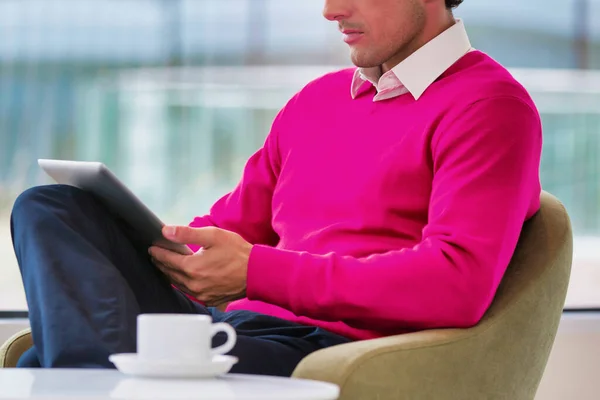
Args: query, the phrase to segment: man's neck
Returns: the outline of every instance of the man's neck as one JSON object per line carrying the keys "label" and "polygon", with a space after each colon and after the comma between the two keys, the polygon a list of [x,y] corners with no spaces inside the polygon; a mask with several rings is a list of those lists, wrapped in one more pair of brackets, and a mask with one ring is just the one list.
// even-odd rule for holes
{"label": "man's neck", "polygon": [[432,18],[432,23],[427,24],[421,33],[413,40],[405,46],[389,60],[381,65],[381,73],[383,74],[392,69],[430,41],[454,25],[456,21],[452,13],[447,12],[443,15],[436,18]]}

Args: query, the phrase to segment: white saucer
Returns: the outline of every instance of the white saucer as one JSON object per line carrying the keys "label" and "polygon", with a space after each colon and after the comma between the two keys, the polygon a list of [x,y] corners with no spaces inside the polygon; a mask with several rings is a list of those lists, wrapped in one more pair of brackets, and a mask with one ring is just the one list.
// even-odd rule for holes
{"label": "white saucer", "polygon": [[140,359],[137,353],[113,354],[108,358],[117,368],[121,372],[127,375],[139,377],[164,378],[187,378],[206,379],[213,378],[227,373],[238,361],[237,357],[225,355],[220,355],[213,357],[212,361],[208,363],[200,363],[196,362],[172,360],[158,361],[151,361]]}

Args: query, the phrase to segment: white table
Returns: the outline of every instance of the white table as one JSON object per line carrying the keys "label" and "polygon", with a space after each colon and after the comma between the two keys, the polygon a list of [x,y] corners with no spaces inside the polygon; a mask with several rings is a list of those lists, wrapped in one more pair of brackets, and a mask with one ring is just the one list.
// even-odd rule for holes
{"label": "white table", "polygon": [[339,395],[339,388],[332,384],[313,381],[284,378],[229,374],[221,378],[210,380],[177,380],[139,379],[126,376],[115,370],[85,369],[0,369],[0,399],[79,399],[83,400],[136,399],[190,399],[233,400],[336,400]]}

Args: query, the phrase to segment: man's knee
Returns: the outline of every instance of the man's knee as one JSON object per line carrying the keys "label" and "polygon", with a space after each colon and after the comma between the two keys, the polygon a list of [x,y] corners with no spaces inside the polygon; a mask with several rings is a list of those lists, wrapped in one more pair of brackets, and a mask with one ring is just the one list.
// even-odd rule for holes
{"label": "man's knee", "polygon": [[83,203],[92,201],[91,195],[78,188],[66,185],[47,185],[45,186],[39,186],[28,189],[18,196],[13,206],[11,216],[11,231],[14,235],[14,229],[19,226],[26,226],[34,230],[37,223],[44,223],[49,214],[53,214],[58,210],[73,210],[83,205]]}
{"label": "man's knee", "polygon": [[26,215],[30,213],[35,205],[57,203],[64,204],[68,204],[70,200],[79,197],[86,196],[85,192],[75,187],[67,185],[47,185],[43,186],[37,186],[26,190],[18,196],[13,206],[12,213],[13,217],[25,213]]}

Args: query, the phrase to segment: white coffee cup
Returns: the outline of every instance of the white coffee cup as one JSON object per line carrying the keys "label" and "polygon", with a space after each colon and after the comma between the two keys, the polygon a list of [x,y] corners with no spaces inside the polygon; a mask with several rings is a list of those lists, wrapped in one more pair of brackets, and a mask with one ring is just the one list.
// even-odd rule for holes
{"label": "white coffee cup", "polygon": [[[234,347],[237,338],[235,330],[229,325],[225,323],[212,323],[212,318],[206,315],[184,314],[142,314],[137,317],[137,350],[139,358],[150,361],[171,360],[198,362],[209,362],[216,355],[227,353]],[[212,337],[219,332],[225,332],[228,338],[225,344],[212,349]]]}

